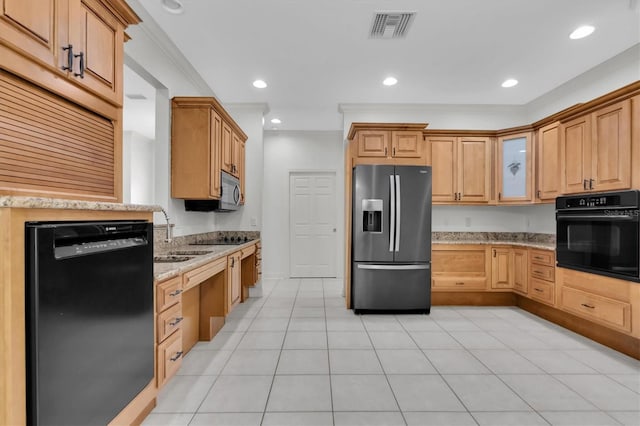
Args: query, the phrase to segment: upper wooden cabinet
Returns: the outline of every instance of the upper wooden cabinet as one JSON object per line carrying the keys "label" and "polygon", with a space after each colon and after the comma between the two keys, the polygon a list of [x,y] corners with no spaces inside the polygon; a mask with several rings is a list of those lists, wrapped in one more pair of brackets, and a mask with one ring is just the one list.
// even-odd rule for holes
{"label": "upper wooden cabinet", "polygon": [[[136,23],[140,20],[123,0],[44,0],[36,1],[14,0],[1,0],[0,5],[0,43],[18,51],[23,57],[35,62],[57,75],[64,77],[114,105],[122,106],[122,82],[124,31],[127,25]],[[20,74],[27,72],[28,68],[19,63],[8,65]],[[53,80],[52,85],[59,89]]]}
{"label": "upper wooden cabinet", "polygon": [[531,201],[532,175],[532,136],[530,132],[524,132],[499,137],[497,149],[497,199],[499,203],[505,203],[514,202],[519,203]]}
{"label": "upper wooden cabinet", "polygon": [[[219,199],[221,195],[221,170],[231,173],[240,178],[241,192],[241,201],[244,202],[244,145],[247,137],[218,102],[213,98],[177,97],[172,100],[171,178],[171,194],[175,198],[198,200]],[[226,161],[225,156],[231,161]]]}
{"label": "upper wooden cabinet", "polygon": [[536,190],[535,197],[537,201],[553,201],[557,196],[561,194],[561,179],[560,158],[561,154],[560,139],[560,126],[558,122],[554,122],[537,130],[535,143],[537,156],[536,159]]}
{"label": "upper wooden cabinet", "polygon": [[352,123],[348,138],[355,146],[352,154],[357,158],[365,159],[370,165],[380,160],[380,164],[390,164],[400,160],[399,164],[420,164],[425,157],[425,152],[422,131],[427,125],[420,123],[416,124],[390,123]]}
{"label": "upper wooden cabinet", "polygon": [[433,177],[432,184],[432,202],[488,202],[490,197],[491,169],[491,139],[487,137],[459,136],[444,136],[427,136],[425,140],[427,152],[427,163],[432,166]]}
{"label": "upper wooden cabinet", "polygon": [[581,116],[562,123],[560,127],[561,159],[563,193],[575,193],[627,189],[631,188],[631,101],[627,99],[596,111],[590,114]]}

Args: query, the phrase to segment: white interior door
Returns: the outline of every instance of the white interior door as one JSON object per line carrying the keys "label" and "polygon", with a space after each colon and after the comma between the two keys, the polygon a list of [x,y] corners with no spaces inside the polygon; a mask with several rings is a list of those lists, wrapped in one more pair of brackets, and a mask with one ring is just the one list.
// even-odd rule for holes
{"label": "white interior door", "polygon": [[335,172],[291,172],[290,177],[290,277],[336,277],[336,203]]}

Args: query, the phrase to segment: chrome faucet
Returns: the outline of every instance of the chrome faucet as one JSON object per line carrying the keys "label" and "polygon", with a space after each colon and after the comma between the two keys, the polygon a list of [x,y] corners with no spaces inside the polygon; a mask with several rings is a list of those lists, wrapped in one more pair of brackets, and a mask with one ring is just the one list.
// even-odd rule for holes
{"label": "chrome faucet", "polygon": [[172,234],[170,221],[169,217],[167,213],[163,207],[161,207],[161,210],[165,217],[166,223],[166,236],[164,241],[168,243],[172,241]]}

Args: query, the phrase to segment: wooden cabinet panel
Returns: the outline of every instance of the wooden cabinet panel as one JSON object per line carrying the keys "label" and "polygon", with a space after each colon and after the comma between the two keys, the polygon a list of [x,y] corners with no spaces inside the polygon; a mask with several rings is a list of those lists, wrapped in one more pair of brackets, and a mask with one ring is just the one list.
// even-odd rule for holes
{"label": "wooden cabinet panel", "polygon": [[77,56],[71,75],[77,82],[119,105],[122,105],[122,78],[124,35],[124,30],[115,17],[96,0],[69,0],[70,32],[70,41]]}
{"label": "wooden cabinet panel", "polygon": [[[57,56],[64,56],[66,61],[66,55],[62,51],[58,52],[58,44],[61,46],[66,44],[68,31],[67,26],[58,23],[58,16],[67,13],[66,1],[54,0],[27,1],[23,0],[0,0],[0,38],[16,46],[26,54],[62,71],[57,64]],[[60,37],[57,42],[55,36]],[[61,34],[55,33],[62,30]]]}
{"label": "wooden cabinet panel", "polygon": [[555,257],[553,251],[537,250],[534,249],[530,250],[531,258],[531,262],[534,262],[543,265],[551,266],[555,266]]}
{"label": "wooden cabinet panel", "polygon": [[227,314],[240,302],[242,290],[241,287],[241,252],[237,252],[227,257],[227,299],[226,297],[227,305]]}
{"label": "wooden cabinet panel", "polygon": [[408,131],[392,131],[392,145],[391,156],[399,158],[418,158],[422,157],[422,149],[423,141],[422,132]]}
{"label": "wooden cabinet panel", "polygon": [[532,264],[531,269],[531,276],[540,279],[553,282],[555,281],[555,269],[554,267],[535,264]]}
{"label": "wooden cabinet panel", "polygon": [[554,285],[555,284],[533,278],[532,277],[530,284],[530,290],[528,296],[536,300],[553,306],[555,303],[555,294]]}
{"label": "wooden cabinet panel", "polygon": [[492,250],[492,267],[491,274],[492,278],[491,283],[492,283],[491,287],[494,289],[507,289],[513,287],[513,281],[512,250],[509,248],[494,248]]}
{"label": "wooden cabinet panel", "polygon": [[183,276],[183,290],[187,290],[201,283],[207,279],[221,272],[225,269],[227,263],[225,258],[222,258],[206,264],[184,273]]}
{"label": "wooden cabinet panel", "polygon": [[358,157],[386,157],[388,153],[390,134],[388,131],[365,130],[358,132]]}
{"label": "wooden cabinet panel", "polygon": [[442,277],[438,276],[432,278],[432,289],[463,291],[465,290],[472,291],[477,291],[486,290],[487,284],[487,279],[484,277]]}
{"label": "wooden cabinet panel", "polygon": [[567,287],[563,287],[561,293],[561,306],[565,309],[580,316],[584,317],[622,331],[631,332],[631,305],[626,303]]}
{"label": "wooden cabinet panel", "polygon": [[231,174],[239,178],[239,165],[241,150],[241,141],[238,135],[234,132],[232,132],[232,164],[231,168],[232,170]]}
{"label": "wooden cabinet panel", "polygon": [[181,300],[182,286],[182,278],[178,276],[162,282],[156,285],[156,312],[160,313],[179,302]]}
{"label": "wooden cabinet panel", "polygon": [[458,185],[459,201],[478,202],[486,202],[489,200],[491,191],[490,187],[491,165],[491,146],[489,138],[460,137],[458,140],[458,156],[457,161]]}
{"label": "wooden cabinet panel", "polygon": [[583,116],[564,123],[561,127],[561,165],[564,169],[564,175],[562,176],[563,188],[563,193],[579,193],[588,190],[590,172],[591,170],[591,121],[589,116]]}
{"label": "wooden cabinet panel", "polygon": [[457,143],[455,137],[431,137],[427,139],[427,148],[429,152],[428,158],[432,169],[432,202],[438,202],[440,201],[445,202],[454,201],[457,190],[456,162],[457,160]]}
{"label": "wooden cabinet panel", "polygon": [[233,137],[232,130],[230,126],[227,122],[223,121],[222,126],[222,132],[221,141],[222,139],[221,150],[222,155],[221,158],[221,170],[225,171],[228,173],[232,173],[233,159]]}
{"label": "wooden cabinet panel", "polygon": [[161,342],[174,332],[180,328],[180,324],[183,320],[182,311],[182,304],[179,303],[157,315],[157,342]]}
{"label": "wooden cabinet panel", "polygon": [[528,257],[528,249],[513,249],[513,289],[518,292],[526,295],[528,291],[528,272],[529,268]]}
{"label": "wooden cabinet panel", "polygon": [[555,122],[538,130],[536,139],[537,151],[537,183],[536,198],[539,200],[554,200],[561,192],[561,173],[560,162],[561,152],[559,123]]}
{"label": "wooden cabinet panel", "polygon": [[214,111],[216,110],[211,110],[210,113],[210,130],[209,155],[210,156],[209,165],[210,174],[209,179],[209,197],[216,199],[221,197],[221,153],[222,119],[219,114]]}
{"label": "wooden cabinet panel", "polygon": [[245,184],[246,162],[245,158],[246,154],[246,147],[244,142],[240,142],[239,147],[238,172],[238,177],[240,181],[240,192],[241,190],[240,204],[245,204]]}
{"label": "wooden cabinet panel", "polygon": [[631,301],[631,287],[636,285],[628,281],[572,270],[562,268],[558,268],[561,278],[562,285],[574,288],[582,291],[625,302]]}
{"label": "wooden cabinet panel", "polygon": [[604,191],[631,188],[631,110],[630,99],[599,110],[592,114],[592,159],[590,179],[594,179],[591,190]]}
{"label": "wooden cabinet panel", "polygon": [[157,346],[157,354],[158,371],[157,380],[157,384],[158,388],[163,387],[166,383],[179,369],[181,365],[183,352],[182,349],[182,333],[179,331]]}

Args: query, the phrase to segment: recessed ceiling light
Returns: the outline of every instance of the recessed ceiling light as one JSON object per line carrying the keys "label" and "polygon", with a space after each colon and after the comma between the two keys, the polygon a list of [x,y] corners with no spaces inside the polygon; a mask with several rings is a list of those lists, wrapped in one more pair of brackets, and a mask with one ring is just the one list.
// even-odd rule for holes
{"label": "recessed ceiling light", "polygon": [[164,10],[170,13],[175,14],[180,14],[184,12],[184,7],[182,3],[182,0],[162,0],[162,6]]}
{"label": "recessed ceiling light", "polygon": [[253,86],[260,89],[265,88],[267,87],[267,83],[265,81],[258,79],[253,82]]}
{"label": "recessed ceiling light", "polygon": [[595,27],[589,25],[585,25],[577,28],[569,35],[570,39],[580,39],[586,37],[590,35],[594,32],[595,28]]}
{"label": "recessed ceiling light", "polygon": [[392,77],[388,77],[383,80],[383,84],[386,86],[392,86],[396,84],[397,84],[398,80],[396,78]]}
{"label": "recessed ceiling light", "polygon": [[508,88],[516,86],[518,84],[518,80],[514,79],[508,79],[504,81],[501,86],[505,88]]}
{"label": "recessed ceiling light", "polygon": [[277,118],[273,118],[272,120],[271,118],[271,123],[274,124],[281,124],[281,120]]}

